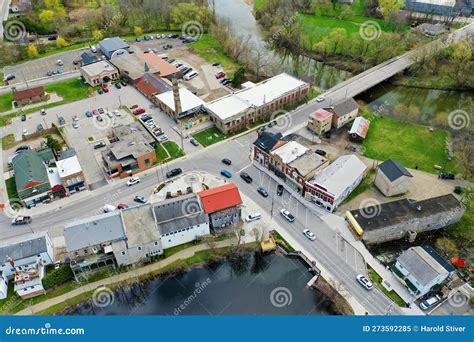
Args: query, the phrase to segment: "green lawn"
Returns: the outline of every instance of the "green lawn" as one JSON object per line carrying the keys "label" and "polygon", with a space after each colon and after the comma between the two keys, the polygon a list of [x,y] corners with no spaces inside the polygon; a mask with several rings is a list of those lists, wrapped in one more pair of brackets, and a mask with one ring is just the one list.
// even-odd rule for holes
{"label": "green lawn", "polygon": [[18,194],[16,188],[16,186],[15,177],[11,177],[6,180],[6,186],[9,200],[10,199],[18,199]]}
{"label": "green lawn", "polygon": [[372,268],[368,267],[369,278],[373,281],[378,288],[388,297],[397,304],[402,307],[405,307],[406,305],[405,301],[394,291],[390,291],[386,290],[384,286],[381,284],[382,280],[381,276],[374,270]]}
{"label": "green lawn", "polygon": [[466,191],[463,195],[464,200],[463,201],[466,207],[465,213],[459,222],[448,227],[445,230],[448,235],[453,238],[459,249],[465,246],[472,246],[474,239],[474,199],[474,190],[464,190]]}
{"label": "green lawn", "polygon": [[4,112],[12,109],[12,105],[13,97],[12,93],[6,93],[8,94],[1,95],[0,98],[0,112]]}
{"label": "green lawn", "polygon": [[[157,158],[157,162],[160,163],[164,161],[169,161],[185,155],[184,151],[175,143],[171,141],[168,141],[162,144],[158,144],[155,149],[156,154]],[[170,156],[170,158],[169,158],[167,153],[166,153],[165,149],[167,150]]]}
{"label": "green lawn", "polygon": [[384,161],[388,159],[395,159],[402,163],[405,167],[412,168],[418,167],[420,170],[435,173],[434,165],[439,165],[444,167],[446,171],[455,172],[454,162],[448,160],[445,150],[449,135],[447,131],[437,130],[430,132],[428,127],[406,123],[387,117],[379,117],[372,120],[370,126],[368,133],[363,145],[366,148],[364,156],[374,159]]}
{"label": "green lawn", "polygon": [[229,137],[228,136],[219,131],[216,127],[212,127],[200,132],[193,135],[193,138],[198,141],[201,145],[205,147],[216,143],[220,141],[224,140]]}

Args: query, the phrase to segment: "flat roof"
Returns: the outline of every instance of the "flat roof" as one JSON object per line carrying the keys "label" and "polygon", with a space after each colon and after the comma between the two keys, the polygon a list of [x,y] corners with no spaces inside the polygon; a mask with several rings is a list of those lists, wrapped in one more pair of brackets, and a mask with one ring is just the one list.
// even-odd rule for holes
{"label": "flat roof", "polygon": [[330,112],[321,108],[316,111],[311,113],[310,116],[311,117],[319,121],[320,120],[324,120],[330,117],[332,117],[333,114]]}
{"label": "flat roof", "polygon": [[241,113],[251,108],[251,105],[246,102],[233,94],[230,94],[209,103],[204,106],[215,115],[219,117],[221,120],[225,120]]}
{"label": "flat roof", "polygon": [[153,73],[159,72],[159,69],[154,67],[145,61],[135,54],[125,54],[112,59],[110,62],[117,67],[120,71],[128,76],[131,80],[136,80],[143,76],[146,72]]}
{"label": "flat roof", "polygon": [[[196,108],[203,105],[204,101],[187,89],[185,88],[179,88],[179,93],[181,104],[182,111],[185,112]],[[169,108],[174,112],[175,108],[174,103],[174,94],[172,90],[155,96],[157,99]]]}
{"label": "flat roof", "polygon": [[426,4],[442,6],[453,7],[456,5],[456,0],[414,0],[415,3],[422,3]]}
{"label": "flat roof", "polygon": [[160,234],[156,225],[151,205],[148,204],[138,206],[129,208],[122,210],[122,216],[124,224],[125,233],[127,237],[127,247],[129,248],[142,245],[154,241],[158,241],[160,238]]}
{"label": "flat roof", "polygon": [[56,163],[58,171],[59,177],[63,178],[80,172],[82,171],[81,165],[80,165],[78,157],[75,155],[66,159],[58,160]]}
{"label": "flat roof", "polygon": [[131,155],[135,159],[141,156],[154,150],[151,146],[142,141],[136,141],[134,137],[128,137],[128,136],[122,139],[110,145],[109,144],[109,149],[115,158],[119,161]]}
{"label": "flat roof", "polygon": [[109,63],[106,61],[101,60],[81,67],[82,70],[88,75],[92,77],[100,74],[103,72],[109,72],[116,71],[117,69]]}
{"label": "flat roof", "polygon": [[328,162],[328,159],[312,151],[308,151],[307,153],[293,161],[288,165],[296,169],[297,169],[301,176],[305,177],[315,170],[319,169],[320,167]]}
{"label": "flat roof", "polygon": [[365,172],[366,168],[365,164],[358,158],[354,155],[343,155],[338,158],[331,164],[312,179],[310,183],[320,186],[330,193],[337,197],[341,194],[359,178]]}
{"label": "flat roof", "polygon": [[280,158],[284,164],[288,164],[292,162],[300,157],[306,153],[309,149],[295,141],[290,141],[271,152],[272,155],[276,155],[280,157]]}

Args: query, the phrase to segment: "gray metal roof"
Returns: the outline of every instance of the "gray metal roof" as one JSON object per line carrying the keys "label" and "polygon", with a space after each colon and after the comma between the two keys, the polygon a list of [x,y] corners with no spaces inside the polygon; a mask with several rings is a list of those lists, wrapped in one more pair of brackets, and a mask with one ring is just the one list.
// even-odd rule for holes
{"label": "gray metal roof", "polygon": [[345,115],[351,112],[356,109],[358,109],[358,105],[356,101],[352,98],[348,98],[340,101],[336,103],[332,106],[332,108],[335,114],[340,117]]}
{"label": "gray metal roof", "polygon": [[261,149],[267,153],[269,153],[272,149],[277,143],[278,141],[282,139],[282,134],[280,133],[275,133],[267,132],[265,131],[260,134],[258,138],[253,144]]}
{"label": "gray metal roof", "polygon": [[66,248],[68,252],[74,251],[102,244],[119,240],[126,238],[120,211],[116,211],[99,215],[73,222],[65,226],[64,233]]}
{"label": "gray metal roof", "polygon": [[413,177],[411,173],[397,161],[395,160],[388,160],[379,165],[379,170],[383,172],[391,182],[403,176],[412,177]]}
{"label": "gray metal roof", "polygon": [[6,263],[8,255],[17,261],[26,258],[38,255],[42,253],[47,251],[46,235],[38,236],[28,238],[28,239],[22,241],[20,240],[6,240],[2,241],[2,246],[0,246],[0,264]]}
{"label": "gray metal roof", "polygon": [[110,52],[113,52],[120,49],[125,49],[129,48],[129,46],[127,42],[121,38],[119,37],[113,37],[111,38],[107,38],[103,40],[99,43],[101,47],[102,48]]}
{"label": "gray metal roof", "polygon": [[76,156],[76,152],[74,148],[70,148],[62,152],[61,155],[58,159],[58,160],[62,160],[67,159],[71,157]]}

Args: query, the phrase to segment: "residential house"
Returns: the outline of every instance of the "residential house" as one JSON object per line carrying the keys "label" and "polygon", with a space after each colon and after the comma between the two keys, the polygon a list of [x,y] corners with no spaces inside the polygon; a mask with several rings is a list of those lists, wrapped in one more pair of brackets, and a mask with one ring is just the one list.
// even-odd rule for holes
{"label": "residential house", "polygon": [[447,281],[455,270],[455,268],[443,258],[431,247],[427,245],[412,247],[405,251],[398,257],[396,262],[391,268],[393,273],[407,288],[416,298],[420,298],[432,290],[435,286],[439,286]]}
{"label": "residential house", "polygon": [[231,183],[202,191],[197,194],[199,197],[204,211],[209,217],[211,228],[215,230],[219,230],[225,227],[233,226],[239,222],[241,217],[241,210],[242,200],[238,189],[236,185]]}
{"label": "residential house", "polygon": [[320,172],[311,180],[306,182],[305,193],[305,198],[320,206],[328,211],[333,212],[349,195],[362,181],[367,169],[364,163],[354,155],[343,155],[338,158],[331,164]]}
{"label": "residential house", "polygon": [[439,229],[459,221],[464,213],[465,208],[452,194],[417,201],[405,199],[370,206],[346,212],[346,219],[351,227],[360,237],[366,244],[377,244],[389,241],[401,239],[405,237],[413,241],[418,233]]}
{"label": "residential house", "polygon": [[62,152],[61,156],[57,159],[56,165],[61,182],[68,195],[70,195],[87,189],[87,185],[83,171],[76,153],[75,149],[72,148]]}
{"label": "residential house", "polygon": [[378,166],[375,176],[374,183],[377,188],[387,197],[395,196],[403,194],[407,192],[411,184],[411,179],[413,176],[410,172],[397,161],[395,160],[387,160]]}
{"label": "residential house", "polygon": [[314,133],[318,135],[323,134],[331,129],[332,119],[333,114],[325,109],[319,109],[311,114],[310,113],[307,125],[308,129]]}
{"label": "residential house", "polygon": [[99,46],[100,50],[105,57],[109,60],[123,56],[129,54],[129,49],[130,47],[126,41],[119,37],[113,37],[111,38],[106,38],[99,42]]}
{"label": "residential house", "polygon": [[102,60],[94,63],[85,65],[80,68],[80,73],[83,78],[89,85],[93,87],[102,85],[111,81],[119,79],[119,74],[118,70],[107,61]]}
{"label": "residential house", "polygon": [[361,143],[363,142],[367,135],[370,124],[370,122],[364,118],[362,117],[357,117],[354,121],[352,126],[350,130],[349,131],[349,139],[356,142]]}
{"label": "residential house", "polygon": [[357,117],[359,108],[357,102],[351,98],[347,98],[337,102],[332,106],[328,108],[323,108],[333,114],[332,119],[332,125],[336,130],[342,127],[353,120]]}
{"label": "residential house", "polygon": [[269,168],[270,162],[270,155],[271,151],[278,148],[288,142],[283,140],[282,141],[283,137],[281,133],[273,133],[264,131],[259,133],[257,140],[253,144],[253,160],[257,162],[266,168]]}
{"label": "residential house", "polygon": [[13,95],[14,101],[17,105],[25,105],[37,102],[46,101],[48,96],[43,87],[44,86],[37,86],[39,87],[28,88],[23,90],[19,90],[13,91]]}

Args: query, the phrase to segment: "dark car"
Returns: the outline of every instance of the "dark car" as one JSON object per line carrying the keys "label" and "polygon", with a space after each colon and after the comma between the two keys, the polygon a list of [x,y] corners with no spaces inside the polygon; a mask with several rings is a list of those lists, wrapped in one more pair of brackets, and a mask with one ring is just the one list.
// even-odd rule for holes
{"label": "dark car", "polygon": [[224,163],[226,165],[231,165],[232,163],[230,159],[224,158],[226,159],[222,159],[222,163]]}
{"label": "dark car", "polygon": [[27,115],[23,114],[21,116],[21,121],[26,121],[26,116]]}
{"label": "dark car", "polygon": [[37,127],[37,131],[42,131],[44,129],[42,125],[43,124],[38,124]]}
{"label": "dark car", "polygon": [[173,169],[166,173],[166,177],[169,178],[175,177],[176,176],[182,173],[182,169],[180,168],[177,168]]}
{"label": "dark car", "polygon": [[455,179],[455,175],[451,173],[443,173],[439,175],[438,174],[438,178],[450,180],[454,180]]}
{"label": "dark car", "polygon": [[97,92],[100,96],[101,95],[104,93],[102,89],[101,88],[97,90]]}
{"label": "dark car", "polygon": [[115,87],[118,89],[121,89],[121,84],[119,83],[115,83]]}
{"label": "dark car", "polygon": [[232,173],[227,170],[223,170],[219,173],[223,176],[227,178],[232,178]]}
{"label": "dark car", "polygon": [[278,196],[282,196],[284,188],[283,185],[279,184],[277,187],[277,194]]}
{"label": "dark car", "polygon": [[128,84],[124,81],[122,81],[120,82],[123,87],[126,87],[127,85]]}
{"label": "dark car", "polygon": [[325,157],[327,153],[323,150],[317,149],[315,152],[315,153],[320,155],[324,157],[324,155]]}
{"label": "dark car", "polygon": [[185,75],[192,71],[193,69],[188,67],[188,68],[183,69],[182,74]]}
{"label": "dark car", "polygon": [[268,193],[264,188],[260,187],[258,187],[257,190],[262,196],[266,198],[267,196],[268,198]]}
{"label": "dark car", "polygon": [[57,40],[58,36],[59,35],[50,35],[48,38],[49,41],[53,41]]}
{"label": "dark car", "polygon": [[326,133],[325,131],[325,135],[324,133],[325,138],[330,139],[331,137],[331,133],[332,132],[328,131]]}
{"label": "dark car", "polygon": [[59,126],[60,125],[64,125],[65,123],[65,119],[62,117],[58,117]]}
{"label": "dark car", "polygon": [[15,79],[15,75],[11,74],[7,74],[4,78],[4,81],[9,81]]}
{"label": "dark car", "polygon": [[15,151],[15,153],[22,152],[20,151],[25,151],[30,149],[29,146],[25,145],[21,145],[23,146],[19,146]]}
{"label": "dark car", "polygon": [[86,117],[92,117],[93,116],[92,112],[88,111],[86,111],[85,114]]}
{"label": "dark car", "polygon": [[101,116],[97,116],[96,118],[98,122],[102,122],[103,120]]}
{"label": "dark car", "polygon": [[249,184],[252,183],[253,180],[247,173],[243,172],[240,175],[240,176],[245,182]]}
{"label": "dark car", "polygon": [[195,139],[191,139],[190,142],[191,144],[195,146],[199,146],[199,144]]}
{"label": "dark car", "polygon": [[218,62],[216,62],[211,65],[213,66],[220,66],[220,63]]}

